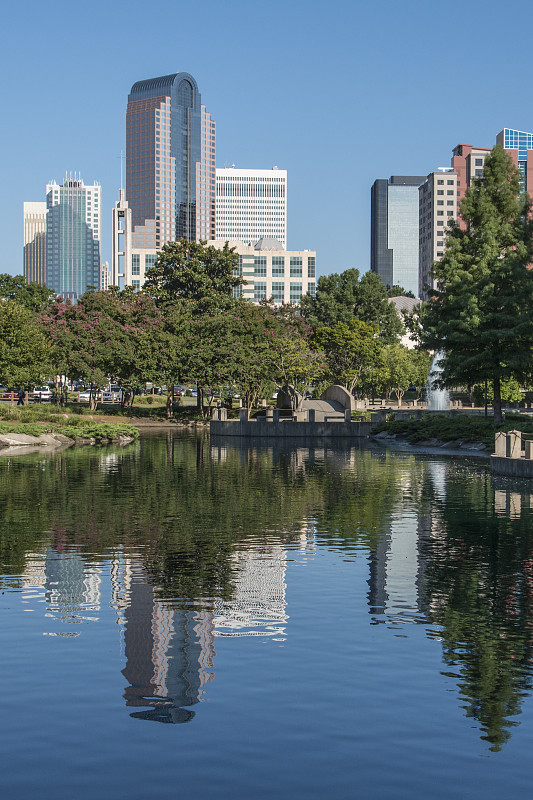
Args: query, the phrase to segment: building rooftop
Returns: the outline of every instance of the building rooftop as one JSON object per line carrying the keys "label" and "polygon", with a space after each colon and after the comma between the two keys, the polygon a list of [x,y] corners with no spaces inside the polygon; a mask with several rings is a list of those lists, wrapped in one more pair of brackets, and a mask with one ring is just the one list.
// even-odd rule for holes
{"label": "building rooftop", "polygon": [[266,250],[274,250],[278,251],[284,249],[283,245],[276,239],[268,237],[263,237],[258,240],[258,242],[254,245],[254,249],[259,251]]}

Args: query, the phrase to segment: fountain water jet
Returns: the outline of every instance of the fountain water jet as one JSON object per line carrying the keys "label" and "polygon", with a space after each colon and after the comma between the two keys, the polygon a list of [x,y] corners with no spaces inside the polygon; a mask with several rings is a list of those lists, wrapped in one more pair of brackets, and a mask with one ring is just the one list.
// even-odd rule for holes
{"label": "fountain water jet", "polygon": [[432,411],[442,411],[449,410],[450,395],[448,390],[439,388],[436,384],[442,374],[442,368],[440,364],[445,355],[443,351],[437,351],[434,356],[428,377],[426,388],[426,398],[427,410]]}

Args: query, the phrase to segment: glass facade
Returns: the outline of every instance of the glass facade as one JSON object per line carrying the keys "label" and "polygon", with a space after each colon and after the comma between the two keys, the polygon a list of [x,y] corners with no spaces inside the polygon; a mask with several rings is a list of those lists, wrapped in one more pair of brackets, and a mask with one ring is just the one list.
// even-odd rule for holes
{"label": "glass facade", "polygon": [[302,277],[302,257],[290,257],[290,277]]}
{"label": "glass facade", "polygon": [[260,302],[266,299],[266,282],[258,281],[254,281],[254,302]]}
{"label": "glass facade", "polygon": [[100,232],[101,228],[101,191],[99,185],[85,186],[81,179],[65,178],[62,186],[51,184],[47,186],[46,244],[46,285],[58,294],[75,301],[90,287],[100,288],[101,268]]}
{"label": "glass facade", "polygon": [[290,282],[290,303],[297,303],[300,301],[302,294],[302,282],[296,283]]}
{"label": "glass facade", "polygon": [[276,256],[272,256],[272,276],[283,277],[284,275],[284,265],[285,261],[284,257]]}
{"label": "glass facade", "polygon": [[[197,239],[197,201],[203,197],[208,184],[212,191],[211,207],[214,203],[214,166],[215,152],[214,131],[210,119],[204,118],[204,136],[202,140],[202,113],[201,98],[195,79],[186,72],[138,82],[132,88],[128,99],[127,118],[127,198],[132,211],[133,247],[158,248],[168,241],[183,238],[193,241]],[[211,171],[209,175],[204,174],[208,154]],[[204,180],[204,192],[198,187],[203,174]],[[207,151],[207,129],[209,129],[209,155]]]}
{"label": "glass facade", "polygon": [[280,304],[284,302],[284,282],[272,282],[272,299],[274,303]]}
{"label": "glass facade", "polygon": [[425,176],[391,176],[390,180],[380,179],[375,182],[372,188],[371,256],[371,269],[379,275],[387,288],[398,285],[418,296],[419,286],[419,197],[418,187],[425,181]]}

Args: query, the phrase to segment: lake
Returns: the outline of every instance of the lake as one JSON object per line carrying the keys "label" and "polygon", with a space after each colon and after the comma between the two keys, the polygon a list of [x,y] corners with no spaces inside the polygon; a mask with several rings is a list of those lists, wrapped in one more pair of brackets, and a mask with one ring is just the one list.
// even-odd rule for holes
{"label": "lake", "polygon": [[533,744],[533,502],[529,484],[491,478],[487,460],[389,451],[367,443],[316,447],[302,442],[267,444],[212,439],[205,433],[167,431],[145,435],[128,447],[91,447],[0,457],[0,647],[4,690],[0,731],[0,788],[4,798],[199,798],[522,798],[532,792],[529,759]]}

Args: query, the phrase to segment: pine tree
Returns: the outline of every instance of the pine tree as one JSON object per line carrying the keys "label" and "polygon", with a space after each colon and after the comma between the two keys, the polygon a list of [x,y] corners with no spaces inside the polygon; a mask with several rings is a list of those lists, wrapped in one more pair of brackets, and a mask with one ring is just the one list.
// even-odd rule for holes
{"label": "pine tree", "polygon": [[528,269],[533,257],[533,231],[530,197],[521,191],[518,171],[508,153],[500,146],[496,146],[485,161],[483,174],[467,191],[460,207],[461,214],[468,227],[463,231],[453,223],[447,235],[445,255],[432,266],[437,289],[422,310],[423,346],[437,351],[444,350],[443,383],[448,386],[481,382],[487,379],[494,384],[494,422],[501,423],[501,405],[500,382],[510,376],[522,381],[531,375],[533,331],[533,271]]}

